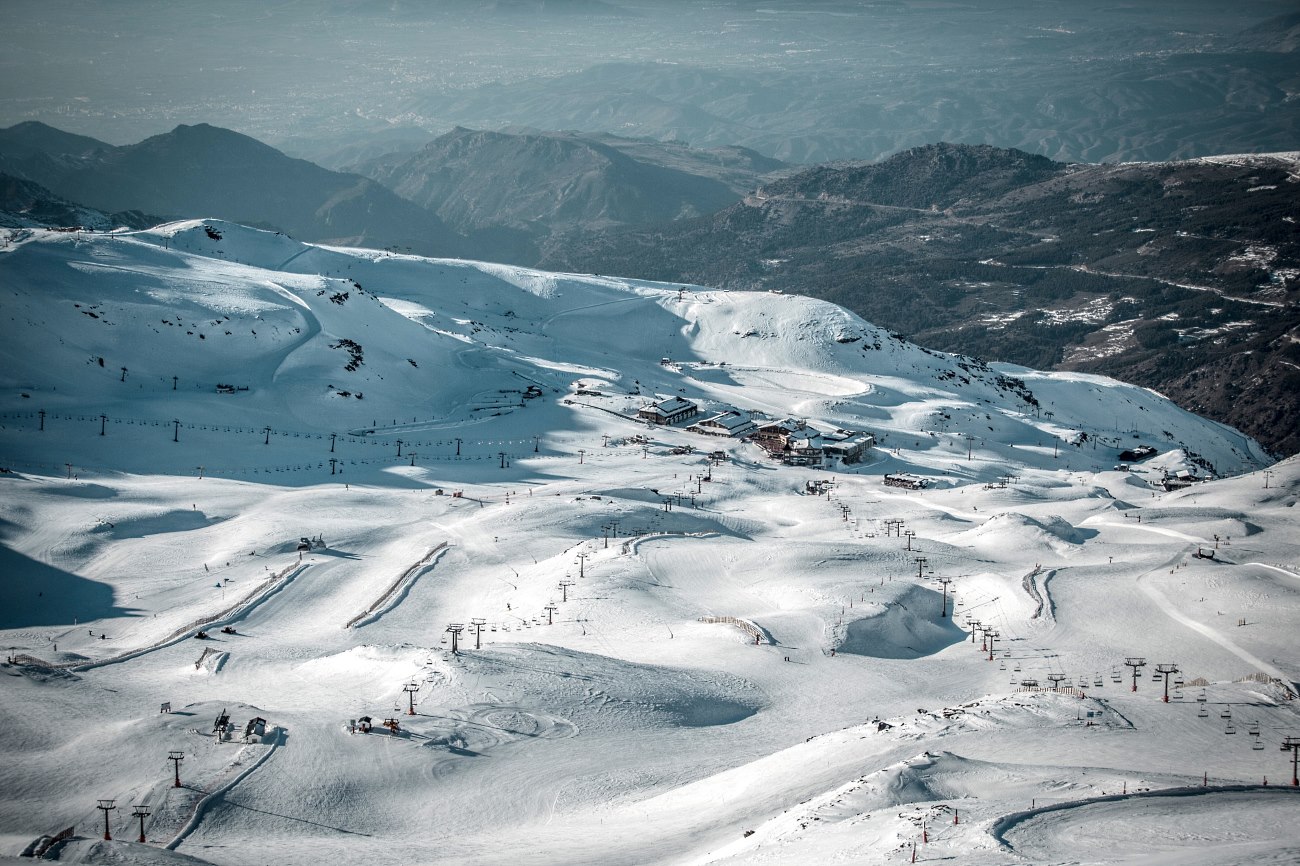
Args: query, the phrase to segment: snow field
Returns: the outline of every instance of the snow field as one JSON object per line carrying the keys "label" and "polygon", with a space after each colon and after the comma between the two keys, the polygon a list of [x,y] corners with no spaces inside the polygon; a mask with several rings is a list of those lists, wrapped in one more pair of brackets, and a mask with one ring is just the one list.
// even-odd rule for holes
{"label": "snow field", "polygon": [[[1158,469],[1111,470],[1134,431],[1163,450],[1151,467],[1190,468],[1194,451],[1226,475],[1264,466],[1256,445],[1141,390],[1094,378],[991,369],[908,345],[831,306],[788,296],[742,295],[495,266],[313,247],[229,224],[197,221],[114,238],[33,233],[0,257],[11,296],[0,410],[0,524],[0,634],[14,663],[0,667],[5,747],[0,853],[16,854],[40,834],[78,828],[62,857],[83,862],[304,862],[343,857],[377,862],[698,863],[905,862],[926,828],[919,859],[1133,862],[1146,855],[1175,862],[1282,861],[1299,843],[1280,794],[1196,787],[1287,781],[1280,739],[1300,731],[1283,685],[1235,679],[1260,671],[1293,687],[1300,671],[1296,647],[1296,461],[1231,477],[1170,494],[1150,488]],[[640,425],[621,415],[655,393],[872,430],[882,442],[860,466],[777,467],[748,445]],[[126,842],[96,843],[97,796],[152,805],[158,843],[173,840],[201,796],[207,804],[171,854]],[[197,308],[260,332],[225,347],[159,323]],[[207,732],[220,709],[268,718],[275,736],[252,746],[215,743]],[[1108,801],[1125,790],[1195,787],[1190,814],[1170,798]],[[1150,673],[1157,662],[1176,662],[1188,682],[1167,705]],[[194,750],[192,787],[170,789],[169,749]],[[1160,845],[1128,846],[1131,826],[1156,821],[1172,827]],[[1017,690],[1057,672],[1089,697]],[[920,493],[882,486],[882,474],[911,471],[934,482]],[[1111,672],[1138,654],[1148,659],[1135,694]],[[992,659],[971,640],[968,618],[999,629]],[[401,731],[349,734],[348,720],[396,718]],[[168,640],[189,625],[221,621],[237,633]],[[1041,402],[1037,412],[998,373],[1021,377]],[[348,369],[340,339],[363,345],[364,362]],[[112,816],[117,839],[134,839],[128,809]],[[73,306],[99,302],[111,326]],[[714,467],[682,445],[727,456]],[[829,481],[828,495],[804,495],[811,479]],[[445,628],[465,624],[454,655]],[[320,536],[325,546],[298,551],[299,538]],[[216,380],[250,388],[217,395]]]}

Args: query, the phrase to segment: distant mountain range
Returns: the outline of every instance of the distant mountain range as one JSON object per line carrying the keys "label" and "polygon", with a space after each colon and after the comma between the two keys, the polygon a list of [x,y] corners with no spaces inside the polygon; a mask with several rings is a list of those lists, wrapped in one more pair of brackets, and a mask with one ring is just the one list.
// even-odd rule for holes
{"label": "distant mountain range", "polygon": [[0,219],[8,226],[74,224],[99,228],[145,225],[150,215],[225,218],[287,232],[300,239],[730,288],[783,291],[826,298],[927,346],[1038,367],[1095,371],[1154,388],[1193,410],[1238,427],[1279,453],[1300,452],[1300,240],[1294,207],[1300,163],[1294,156],[1218,157],[1171,163],[1072,165],[1011,149],[949,143],[915,148],[880,163],[829,164],[801,171],[742,148],[693,149],[679,144],[572,133],[454,130],[413,153],[409,149],[366,158],[340,173],[292,158],[241,134],[204,125],[185,127],[121,148],[31,122],[0,131]]}
{"label": "distant mountain range", "polygon": [[1243,429],[1280,453],[1300,451],[1300,234],[1295,207],[1300,160],[1296,155],[1227,157],[1153,164],[1067,165],[1010,149],[943,144],[916,148],[880,163],[823,166],[771,183],[735,205],[707,217],[650,229],[590,236],[541,263],[545,267],[732,288],[797,292],[831,300],[925,345],[1039,367],[1096,371],[1157,389],[1189,408]]}
{"label": "distant mountain range", "polygon": [[402,249],[426,255],[461,256],[528,264],[541,258],[555,234],[651,224],[710,213],[740,200],[742,194],[789,167],[743,148],[693,149],[677,144],[568,133],[500,133],[457,129],[432,141],[418,152],[396,151],[362,159],[346,171],[333,171],[287,155],[247,136],[204,124],[183,127],[122,148],[30,121],[0,131],[0,173],[44,187],[53,196],[103,212],[138,210],[169,217],[207,216],[280,230],[307,241]]}
{"label": "distant mountain range", "polygon": [[1166,160],[1222,152],[1283,150],[1293,147],[1300,132],[1300,115],[1293,108],[1300,13],[1287,13],[1237,32],[1199,33],[1189,8],[1187,31],[1161,27],[1139,9],[1057,9],[1060,18],[1047,27],[1047,4],[1017,23],[984,4],[955,4],[922,15],[905,3],[879,4],[866,10],[846,3],[840,18],[844,32],[861,32],[856,54],[846,52],[840,64],[855,73],[841,76],[828,69],[836,56],[829,42],[801,45],[816,58],[806,66],[786,58],[760,63],[604,62],[568,73],[438,91],[408,99],[402,117],[434,129],[449,122],[492,129],[508,123],[594,130],[690,142],[698,146],[737,144],[792,162],[811,164],[846,159],[879,159],[904,149],[937,141],[982,142],[1028,150],[1068,161]]}
{"label": "distant mountain range", "polygon": [[358,163],[350,169],[370,177],[435,214],[454,229],[470,237],[479,257],[527,264],[539,259],[554,234],[663,223],[708,214],[734,203],[767,178],[790,167],[745,148],[692,149],[683,145],[608,136],[532,131],[509,133],[456,128],[413,154],[398,152]]}
{"label": "distant mountain range", "polygon": [[85,137],[72,135],[29,121],[0,131],[0,172],[39,184],[66,199],[103,211],[140,210],[162,215],[219,217],[281,230],[304,240],[368,246],[397,246],[432,255],[463,254],[463,242],[434,215],[364,177],[327,170],[307,161],[292,158],[245,135],[208,125],[183,126],[132,145],[117,147]]}

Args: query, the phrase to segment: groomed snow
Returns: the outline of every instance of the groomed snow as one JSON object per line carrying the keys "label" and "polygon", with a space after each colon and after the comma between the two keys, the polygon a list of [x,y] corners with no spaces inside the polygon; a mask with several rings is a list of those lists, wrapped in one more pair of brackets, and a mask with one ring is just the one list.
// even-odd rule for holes
{"label": "groomed snow", "polygon": [[[0,674],[0,857],[15,858],[43,835],[75,831],[52,850],[71,863],[141,863],[899,863],[943,859],[964,863],[1284,863],[1300,855],[1285,737],[1300,736],[1298,461],[1275,464],[1245,435],[1182,411],[1154,393],[1099,377],[1034,371],[925,351],[824,302],[307,245],[225,222],[193,220],[130,234],[10,230],[0,240],[0,468]],[[856,466],[781,467],[751,444],[635,422],[636,408],[669,397],[875,434],[877,443]],[[1216,478],[1168,493],[1155,482],[1182,469]],[[1141,443],[1160,453],[1119,472],[1119,452]],[[1165,662],[1179,667],[1169,704],[1151,672]],[[926,479],[920,492],[883,485],[893,472]],[[991,651],[972,636],[971,619],[999,632]],[[211,731],[223,710],[239,728],[223,743]],[[115,798],[108,843],[96,799]],[[150,806],[143,846],[131,805]],[[267,728],[244,743],[244,724],[258,716]],[[1125,659],[1144,658],[1134,693]],[[185,752],[176,789],[169,750]],[[364,715],[375,732],[348,731]]]}

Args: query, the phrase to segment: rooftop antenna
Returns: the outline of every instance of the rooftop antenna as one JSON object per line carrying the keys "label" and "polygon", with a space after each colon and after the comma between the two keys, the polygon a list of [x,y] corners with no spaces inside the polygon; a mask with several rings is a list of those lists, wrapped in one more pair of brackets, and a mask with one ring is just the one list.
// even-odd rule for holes
{"label": "rooftop antenna", "polygon": [[148,806],[141,804],[133,805],[132,817],[139,819],[139,833],[138,842],[143,844],[147,841],[144,828],[144,820],[151,815],[151,811]]}
{"label": "rooftop antenna", "polygon": [[1140,668],[1145,666],[1147,663],[1145,659],[1140,657],[1130,657],[1123,663],[1132,669],[1132,683],[1131,692],[1137,692],[1137,680]]}
{"label": "rooftop antenna", "polygon": [[413,704],[414,695],[419,689],[419,684],[412,682],[403,686],[403,691],[408,694],[408,715],[415,715]]}
{"label": "rooftop antenna", "polygon": [[184,760],[185,756],[183,751],[170,751],[168,757],[174,764],[174,787],[177,788],[181,787],[181,783],[179,773],[179,768],[180,762]]}
{"label": "rooftop antenna", "polygon": [[1163,677],[1164,685],[1164,689],[1163,702],[1169,703],[1169,678],[1171,674],[1179,673],[1179,670],[1174,663],[1162,663],[1156,665],[1155,672]]}
{"label": "rooftop antenna", "polygon": [[115,800],[111,799],[100,799],[96,808],[104,812],[104,840],[109,841],[112,839],[109,827],[109,811],[116,809]]}

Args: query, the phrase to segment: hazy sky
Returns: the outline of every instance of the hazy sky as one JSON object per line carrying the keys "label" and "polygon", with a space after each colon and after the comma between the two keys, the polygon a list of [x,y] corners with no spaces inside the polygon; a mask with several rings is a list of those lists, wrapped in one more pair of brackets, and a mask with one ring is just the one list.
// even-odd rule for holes
{"label": "hazy sky", "polygon": [[[512,86],[572,74],[604,62],[666,62],[766,79],[693,92],[654,94],[674,106],[716,111],[705,99],[729,100],[720,113],[730,124],[782,110],[782,94],[835,101],[860,84],[886,109],[895,86],[911,100],[934,100],[941,115],[944,82],[998,81],[1005,66],[1040,64],[1190,50],[1297,7],[1289,0],[1078,3],[1056,0],[950,3],[897,0],[873,2],[646,2],[642,0],[528,0],[477,2],[396,0],[380,5],[362,0],[122,0],[118,2],[9,0],[0,34],[0,127],[33,118],[119,144],[185,123],[212,122],[274,142],[305,140],[341,142],[352,136],[406,125],[436,132],[465,120],[497,125],[569,120],[555,108],[513,108],[505,94],[483,108],[484,85]],[[448,94],[474,94],[474,108],[448,104]]]}

